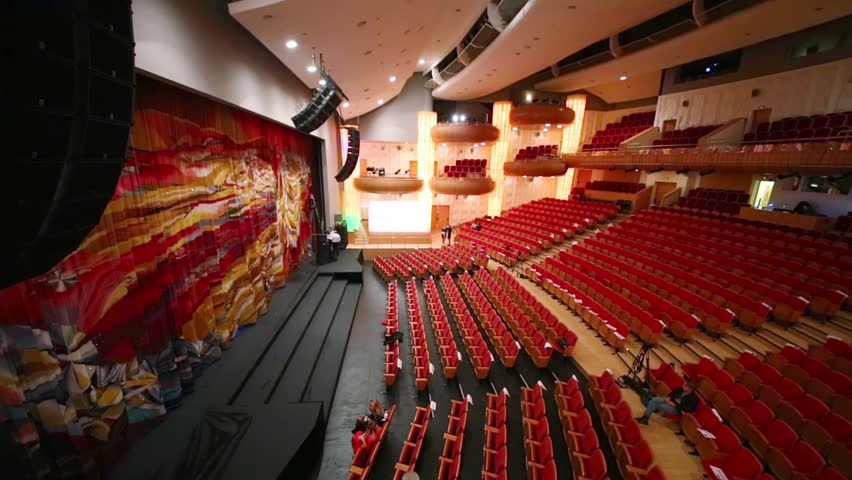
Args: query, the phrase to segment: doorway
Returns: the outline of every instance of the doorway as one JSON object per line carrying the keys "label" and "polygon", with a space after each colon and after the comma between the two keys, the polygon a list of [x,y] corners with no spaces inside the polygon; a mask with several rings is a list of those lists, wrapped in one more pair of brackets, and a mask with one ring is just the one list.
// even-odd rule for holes
{"label": "doorway", "polygon": [[674,131],[676,128],[677,119],[670,119],[664,121],[662,127],[662,132],[664,133],[670,131]]}
{"label": "doorway", "polygon": [[664,197],[668,194],[677,189],[677,184],[674,182],[656,182],[655,187],[654,204],[659,206],[662,202]]}
{"label": "doorway", "polygon": [[769,202],[774,186],[774,181],[762,180],[758,182],[756,193],[753,197],[753,202],[752,204],[754,208],[766,208]]}
{"label": "doorway", "polygon": [[450,205],[432,205],[432,232],[438,232],[442,228],[449,224],[450,216]]}
{"label": "doorway", "polygon": [[753,111],[751,119],[750,133],[756,133],[758,128],[761,123],[769,122],[772,110],[771,108],[762,108]]}

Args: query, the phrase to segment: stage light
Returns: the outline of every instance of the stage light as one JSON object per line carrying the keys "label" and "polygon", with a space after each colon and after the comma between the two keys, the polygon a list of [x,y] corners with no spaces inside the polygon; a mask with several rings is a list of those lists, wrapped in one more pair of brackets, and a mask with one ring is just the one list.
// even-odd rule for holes
{"label": "stage light", "polygon": [[422,65],[425,64],[425,60],[421,58],[420,60],[419,58],[418,64]]}
{"label": "stage light", "polygon": [[486,146],[486,142],[481,142],[480,145],[484,146],[485,144]]}
{"label": "stage light", "polygon": [[349,108],[350,105],[349,102],[345,102],[342,104],[343,108]]}
{"label": "stage light", "polygon": [[326,80],[323,78],[321,78],[318,83],[320,84],[318,85],[325,86],[327,84]]}
{"label": "stage light", "polygon": [[317,71],[317,67],[316,65],[312,63],[307,67],[307,71],[311,73],[315,73]]}
{"label": "stage light", "polygon": [[549,130],[548,128],[544,128],[543,131],[544,132],[548,132]]}
{"label": "stage light", "polygon": [[461,122],[465,122],[466,120],[466,115],[463,114],[459,116],[459,118]]}
{"label": "stage light", "polygon": [[378,105],[382,105],[384,102],[384,100],[382,99],[378,99],[377,102]]}
{"label": "stage light", "polygon": [[285,45],[288,49],[295,49],[298,45],[298,43],[294,40],[290,40],[286,42]]}
{"label": "stage light", "polygon": [[393,83],[394,82],[397,80],[397,77],[393,75],[389,77],[389,82]]}
{"label": "stage light", "polygon": [[511,130],[515,131],[517,131],[520,129],[516,126],[511,128],[513,129]]}
{"label": "stage light", "polygon": [[531,93],[527,93],[525,97],[526,102],[528,103],[532,102],[533,97]]}
{"label": "stage light", "polygon": [[619,80],[622,81],[627,80],[628,77],[625,75],[623,75],[619,77]]}
{"label": "stage light", "polygon": [[458,122],[459,120],[459,116],[457,114],[453,114],[451,118],[452,118],[452,122]]}
{"label": "stage light", "polygon": [[564,126],[560,124],[558,125],[557,126],[558,129],[562,129],[563,127]]}
{"label": "stage light", "polygon": [[639,170],[639,169],[634,167],[632,168],[627,168],[623,170],[627,173],[635,172],[638,172]]}
{"label": "stage light", "polygon": [[545,123],[545,127],[549,127],[552,125],[549,123]]}

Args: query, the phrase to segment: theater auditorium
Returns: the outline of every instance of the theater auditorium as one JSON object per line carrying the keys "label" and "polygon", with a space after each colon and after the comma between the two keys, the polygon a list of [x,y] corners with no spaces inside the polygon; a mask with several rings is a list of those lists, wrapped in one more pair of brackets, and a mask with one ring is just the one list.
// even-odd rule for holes
{"label": "theater auditorium", "polygon": [[852,474],[852,1],[829,0],[11,0],[3,11],[5,141],[3,204],[8,206],[0,247],[0,478],[14,480],[276,480],[842,480]]}

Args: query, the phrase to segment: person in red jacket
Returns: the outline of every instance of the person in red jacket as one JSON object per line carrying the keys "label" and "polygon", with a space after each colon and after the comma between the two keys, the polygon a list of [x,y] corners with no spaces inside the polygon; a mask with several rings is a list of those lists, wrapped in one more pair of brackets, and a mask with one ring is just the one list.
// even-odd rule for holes
{"label": "person in red jacket", "polygon": [[353,455],[357,453],[358,449],[364,447],[368,449],[372,449],[378,441],[379,437],[379,426],[367,416],[360,416],[356,421],[356,426],[353,430],[352,443]]}

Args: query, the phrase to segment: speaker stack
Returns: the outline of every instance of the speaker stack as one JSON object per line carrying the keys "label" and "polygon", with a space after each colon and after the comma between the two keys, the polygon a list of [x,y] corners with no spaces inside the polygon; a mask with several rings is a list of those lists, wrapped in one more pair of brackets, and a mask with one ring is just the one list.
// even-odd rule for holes
{"label": "speaker stack", "polygon": [[360,133],[357,126],[351,125],[347,125],[342,127],[347,129],[347,134],[348,138],[347,145],[346,159],[343,165],[335,177],[338,182],[343,182],[352,175],[357,165],[360,149]]}
{"label": "speaker stack", "polygon": [[3,172],[6,182],[0,190],[0,200],[6,211],[3,221],[6,227],[0,239],[0,288],[45,272],[75,250],[99,220],[113,193],[125,161],[132,119],[135,82],[134,71],[134,49],[130,0],[83,0],[49,1],[12,0],[6,4],[2,20],[4,60],[9,68],[3,78],[2,107],[8,122],[2,131],[9,136],[3,143],[7,150]]}
{"label": "speaker stack", "polygon": [[295,127],[302,132],[309,133],[317,129],[334,113],[344,97],[343,93],[339,87],[323,69],[322,76],[325,81],[325,85],[323,85],[315,91],[311,101],[306,107],[292,118]]}

